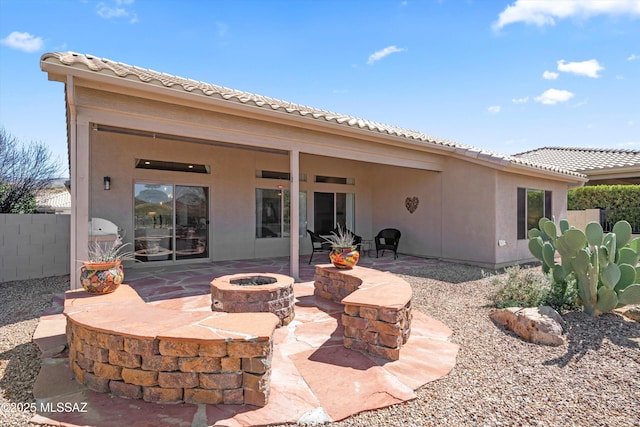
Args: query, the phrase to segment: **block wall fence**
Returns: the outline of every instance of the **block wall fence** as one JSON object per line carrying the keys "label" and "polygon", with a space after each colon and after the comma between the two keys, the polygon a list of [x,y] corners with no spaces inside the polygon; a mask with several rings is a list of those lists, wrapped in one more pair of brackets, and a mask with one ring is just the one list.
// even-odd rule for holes
{"label": "block wall fence", "polygon": [[64,214],[0,214],[0,283],[5,282],[70,274],[70,215]]}

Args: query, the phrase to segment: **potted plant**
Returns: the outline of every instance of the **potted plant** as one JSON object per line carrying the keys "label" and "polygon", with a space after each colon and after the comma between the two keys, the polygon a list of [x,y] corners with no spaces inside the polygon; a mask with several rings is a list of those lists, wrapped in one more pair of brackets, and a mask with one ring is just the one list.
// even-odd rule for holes
{"label": "potted plant", "polygon": [[331,244],[332,250],[329,255],[331,261],[336,268],[343,269],[350,269],[357,264],[360,255],[355,244],[355,236],[348,230],[342,228],[338,223],[337,232],[331,232],[332,235],[325,238],[326,241]]}
{"label": "potted plant", "polygon": [[123,244],[121,240],[118,238],[111,242],[106,242],[92,241],[89,246],[88,260],[84,261],[81,269],[80,280],[83,287],[87,292],[97,294],[105,294],[113,292],[117,289],[124,279],[124,274],[123,267],[121,263],[125,260],[135,260],[134,253],[126,249],[129,243]]}

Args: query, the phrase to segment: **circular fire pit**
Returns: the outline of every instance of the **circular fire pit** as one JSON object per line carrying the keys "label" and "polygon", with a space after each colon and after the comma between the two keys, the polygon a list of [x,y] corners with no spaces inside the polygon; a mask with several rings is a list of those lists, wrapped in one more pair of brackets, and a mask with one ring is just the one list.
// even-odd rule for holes
{"label": "circular fire pit", "polygon": [[293,278],[284,275],[268,273],[247,273],[243,274],[228,275],[216,278],[211,283],[212,310],[231,313],[258,312],[270,312],[276,315],[280,320],[279,326],[287,325],[294,317],[294,309]]}

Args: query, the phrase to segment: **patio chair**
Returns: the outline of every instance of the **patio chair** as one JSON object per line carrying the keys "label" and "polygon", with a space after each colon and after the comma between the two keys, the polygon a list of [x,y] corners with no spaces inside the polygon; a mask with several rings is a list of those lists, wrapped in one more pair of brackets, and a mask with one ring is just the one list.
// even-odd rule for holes
{"label": "patio chair", "polygon": [[384,250],[392,250],[394,253],[394,259],[397,259],[397,250],[401,234],[399,230],[391,228],[381,230],[375,237],[376,255],[378,259],[378,253],[381,249],[384,257]]}
{"label": "patio chair", "polygon": [[312,231],[307,229],[307,233],[308,233],[311,239],[312,249],[312,253],[309,262],[311,264],[313,256],[316,252],[330,252],[332,248],[330,243],[328,242],[318,234]]}

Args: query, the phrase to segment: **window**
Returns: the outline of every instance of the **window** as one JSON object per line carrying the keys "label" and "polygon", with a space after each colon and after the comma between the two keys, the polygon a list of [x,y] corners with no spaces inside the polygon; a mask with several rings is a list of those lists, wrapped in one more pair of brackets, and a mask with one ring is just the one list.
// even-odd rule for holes
{"label": "window", "polygon": [[[284,180],[290,181],[290,173],[288,172],[273,171],[265,170],[256,170],[256,178]],[[306,174],[300,172],[299,177],[299,182],[306,182],[307,178]]]}
{"label": "window", "polygon": [[522,188],[518,188],[517,193],[517,227],[518,239],[527,239],[529,230],[538,227],[539,220],[543,217],[552,219],[552,207],[551,209],[552,192],[550,191]]}
{"label": "window", "polygon": [[[290,236],[290,191],[283,189],[256,189],[256,238],[282,237],[286,237]],[[299,192],[300,214],[300,219],[299,236],[303,236],[306,232],[306,192]]]}
{"label": "window", "polygon": [[316,192],[314,195],[314,232],[323,235],[329,235],[335,228],[338,223],[350,230],[354,230],[355,214],[354,216],[355,204],[355,195],[352,193],[334,193]]}
{"label": "window", "polygon": [[135,183],[134,190],[134,219],[135,231],[134,238],[136,259],[145,262],[177,260],[199,258],[208,258],[208,229],[209,225],[208,210],[208,187],[174,185],[169,183],[163,184]]}
{"label": "window", "polygon": [[339,177],[325,176],[317,175],[315,178],[315,182],[320,183],[340,184],[349,185],[355,185],[355,179],[353,178]]}
{"label": "window", "polygon": [[135,167],[138,169],[148,169],[181,172],[210,174],[210,167],[207,165],[192,163],[184,163],[165,161],[146,159],[136,159],[136,163]]}

